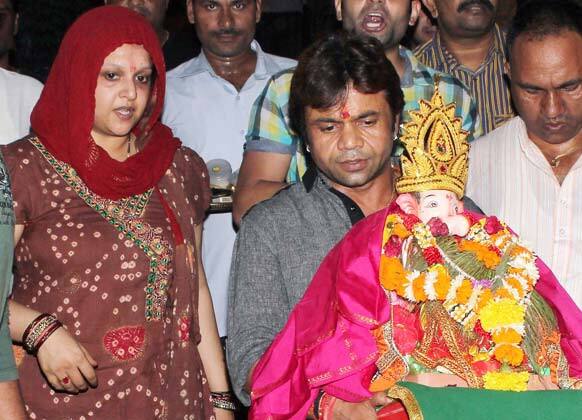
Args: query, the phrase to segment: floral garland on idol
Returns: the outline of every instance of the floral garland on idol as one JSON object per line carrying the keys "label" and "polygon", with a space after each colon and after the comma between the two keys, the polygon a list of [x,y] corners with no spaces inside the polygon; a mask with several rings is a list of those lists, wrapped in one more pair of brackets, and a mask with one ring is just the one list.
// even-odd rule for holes
{"label": "floral garland on idol", "polygon": [[[382,251],[380,277],[381,284],[385,290],[392,292],[410,302],[421,304],[430,301],[440,301],[451,317],[463,326],[463,331],[482,338],[479,348],[472,351],[474,360],[497,360],[498,369],[489,370],[482,376],[484,389],[526,391],[530,375],[524,339],[525,329],[526,309],[539,276],[533,253],[519,243],[518,238],[510,232],[506,225],[494,217],[471,220],[468,234],[462,238],[449,235],[447,227],[438,219],[433,219],[426,225],[415,216],[406,214],[390,214],[387,219],[384,235],[385,243]],[[403,245],[406,240],[411,240],[419,246],[418,252],[410,254],[405,269],[400,257],[403,253]]]}

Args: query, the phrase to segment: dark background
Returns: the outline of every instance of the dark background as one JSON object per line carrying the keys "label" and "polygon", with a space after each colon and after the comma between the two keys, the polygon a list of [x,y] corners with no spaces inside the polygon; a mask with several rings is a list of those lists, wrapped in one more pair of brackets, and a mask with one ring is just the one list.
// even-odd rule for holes
{"label": "dark background", "polygon": [[[19,0],[20,26],[16,41],[17,47],[14,59],[15,66],[20,72],[34,77],[44,82],[47,76],[63,35],[75,19],[86,10],[103,4],[103,0]],[[336,21],[332,0],[309,0],[302,16],[290,24],[291,19],[274,20],[266,14],[258,26],[256,38],[266,51],[275,54],[296,58],[301,49],[317,37],[334,30],[340,26]],[[185,10],[185,0],[170,0],[166,23],[167,29],[173,32],[179,32],[182,37],[196,37],[193,26],[188,23]],[[199,51],[192,51],[193,58]],[[295,40],[290,42],[291,37]]]}
{"label": "dark background", "polygon": [[[102,5],[103,0],[18,0],[20,12],[20,28],[17,37],[17,49],[14,55],[14,65],[20,72],[34,77],[44,82],[47,76],[61,40],[67,29],[78,16],[90,8]],[[342,26],[336,21],[333,0],[306,0],[303,14],[295,17],[281,17],[265,14],[257,29],[256,38],[266,52],[289,57],[296,58],[300,51],[318,37],[338,29]],[[166,23],[167,29],[180,34],[181,39],[196,38],[193,26],[187,21],[185,9],[185,0],[170,0]],[[499,21],[503,24],[509,21],[514,11],[515,4],[525,0],[499,0]],[[199,50],[193,50],[192,57],[198,54]]]}

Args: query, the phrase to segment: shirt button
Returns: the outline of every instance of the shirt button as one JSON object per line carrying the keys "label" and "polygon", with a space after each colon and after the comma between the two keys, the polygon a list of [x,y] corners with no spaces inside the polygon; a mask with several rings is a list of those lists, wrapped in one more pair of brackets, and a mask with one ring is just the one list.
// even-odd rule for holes
{"label": "shirt button", "polygon": [[237,101],[241,100],[240,99],[240,95],[237,95],[236,98]]}
{"label": "shirt button", "polygon": [[568,201],[565,199],[561,199],[560,202],[562,205],[566,207],[568,205]]}
{"label": "shirt button", "polygon": [[564,238],[566,235],[566,229],[564,228],[560,228],[559,230],[559,234],[561,238]]}
{"label": "shirt button", "polygon": [[356,207],[354,206],[350,206],[350,210],[351,212],[355,212],[356,211]]}

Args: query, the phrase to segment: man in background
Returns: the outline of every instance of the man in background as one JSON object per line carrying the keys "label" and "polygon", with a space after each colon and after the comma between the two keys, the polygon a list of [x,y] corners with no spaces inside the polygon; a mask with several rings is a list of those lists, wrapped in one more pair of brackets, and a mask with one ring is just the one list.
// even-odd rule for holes
{"label": "man in background", "polygon": [[[295,61],[264,53],[258,43],[253,40],[256,26],[261,16],[261,0],[187,0],[187,10],[189,21],[194,24],[202,47],[200,55],[182,64],[168,74],[165,106],[163,120],[183,143],[194,150],[207,162],[214,159],[226,160],[234,171],[240,166],[245,133],[252,104],[273,74],[295,65]],[[204,235],[202,255],[208,283],[212,296],[220,336],[224,339],[227,335],[226,325],[228,277],[233,246],[236,234],[232,224],[232,214],[228,211],[209,215],[204,224]],[[211,173],[220,170],[213,167]]]}
{"label": "man in background", "polygon": [[438,33],[432,40],[415,51],[416,57],[424,64],[455,77],[467,87],[477,104],[483,128],[485,134],[500,126],[514,115],[509,88],[505,78],[504,65],[506,60],[505,49],[505,35],[495,21],[500,0],[422,0],[438,23]]}
{"label": "man in background", "polygon": [[[299,301],[324,257],[354,224],[389,204],[394,197],[393,176],[390,161],[394,133],[398,130],[404,99],[397,73],[385,56],[382,45],[375,39],[343,34],[322,39],[311,46],[302,56],[294,77],[290,101],[290,125],[305,139],[314,162],[301,181],[283,190],[272,198],[254,206],[242,222],[233,254],[229,302],[229,333],[227,357],[234,391],[247,406],[250,402],[249,386],[255,364],[283,326],[295,304]],[[376,395],[374,399],[357,405],[337,400],[332,418],[349,419],[376,419],[374,404],[386,404],[386,395]]]}
{"label": "man in background", "polygon": [[[420,6],[419,0],[335,0],[336,18],[342,22],[344,30],[365,37],[372,36],[382,43],[386,55],[398,73],[405,99],[404,123],[408,117],[407,111],[418,108],[419,99],[430,100],[435,88],[435,80],[439,80],[439,89],[445,101],[457,103],[457,114],[462,120],[464,129],[470,133],[470,140],[482,134],[476,107],[467,90],[460,82],[448,75],[437,72],[419,62],[410,51],[399,45],[409,27],[416,23]],[[236,224],[252,205],[270,197],[289,183],[298,182],[305,172],[308,159],[304,149],[303,140],[288,126],[288,101],[293,72],[289,71],[274,77],[254,106],[246,138],[245,151],[236,192],[233,214]],[[395,156],[402,150],[395,148]]]}
{"label": "man in background", "polygon": [[16,0],[0,0],[0,68],[11,70],[10,56],[15,47],[14,37],[17,32],[18,20],[18,16]]}
{"label": "man in background", "polygon": [[171,70],[178,65],[193,57],[199,51],[196,40],[189,37],[185,39],[180,32],[170,33],[164,26],[166,15],[170,0],[105,0],[105,4],[116,5],[129,8],[144,16],[151,24],[157,35],[163,50],[167,70]]}
{"label": "man in background", "polygon": [[0,0],[0,144],[5,144],[23,137],[30,132],[30,114],[40,95],[42,88],[42,84],[33,78],[10,71],[9,53],[14,47],[14,35],[17,25],[17,4],[15,0]]}
{"label": "man in background", "polygon": [[487,214],[495,215],[509,224],[549,266],[576,303],[582,309],[582,58],[582,7],[574,0],[531,0],[519,8],[508,35],[509,62],[507,68],[511,83],[512,96],[519,115],[473,144],[471,148],[467,192]]}

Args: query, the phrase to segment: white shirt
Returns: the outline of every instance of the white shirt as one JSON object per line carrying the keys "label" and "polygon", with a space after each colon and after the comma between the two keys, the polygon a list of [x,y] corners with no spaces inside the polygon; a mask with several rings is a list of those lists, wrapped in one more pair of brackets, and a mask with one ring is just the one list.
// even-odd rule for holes
{"label": "white shirt", "polygon": [[33,78],[0,68],[0,144],[6,144],[23,137],[30,133],[30,114],[39,97],[42,90],[43,86],[40,82]]}
{"label": "white shirt", "polygon": [[[263,52],[257,42],[253,41],[251,48],[257,52],[256,69],[239,92],[232,84],[216,75],[203,53],[191,60],[187,61],[168,73],[165,106],[162,120],[185,145],[193,149],[207,162],[213,159],[225,159],[231,164],[233,172],[239,168],[242,161],[245,136],[249,122],[251,108],[255,100],[260,94],[273,74],[296,65],[296,61],[267,54]],[[211,292],[220,336],[226,336],[228,293],[228,279],[233,246],[236,235],[232,222],[232,213],[210,214],[204,223],[204,229],[202,257],[209,286]]]}
{"label": "white shirt", "polygon": [[478,139],[471,144],[469,168],[469,177],[466,194],[474,200],[486,214],[495,215],[504,221],[524,239],[551,269],[578,306],[582,308],[582,156],[572,167],[561,185],[556,178],[549,164],[537,146],[529,140],[524,122],[516,116],[503,126]]}

